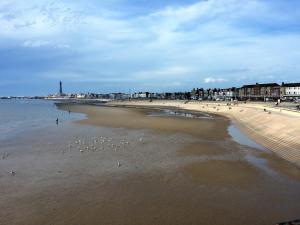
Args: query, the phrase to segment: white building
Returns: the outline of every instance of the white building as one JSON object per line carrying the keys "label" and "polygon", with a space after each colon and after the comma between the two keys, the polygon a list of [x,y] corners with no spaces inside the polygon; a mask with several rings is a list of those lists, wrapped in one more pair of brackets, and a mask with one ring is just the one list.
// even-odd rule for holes
{"label": "white building", "polygon": [[80,93],[78,94],[76,94],[76,98],[79,99],[84,99],[88,96],[86,94]]}
{"label": "white building", "polygon": [[300,83],[282,83],[282,89],[284,90],[281,90],[282,94],[284,98],[295,99],[296,99],[300,98]]}
{"label": "white building", "polygon": [[144,99],[149,97],[149,92],[137,92],[139,93],[134,93],[132,96],[132,98],[137,98],[135,99],[139,98]]}

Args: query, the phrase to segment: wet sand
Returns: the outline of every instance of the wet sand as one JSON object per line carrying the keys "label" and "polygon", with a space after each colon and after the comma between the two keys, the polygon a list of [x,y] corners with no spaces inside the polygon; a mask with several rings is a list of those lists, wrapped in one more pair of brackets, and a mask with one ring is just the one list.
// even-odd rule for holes
{"label": "wet sand", "polygon": [[[213,120],[209,119],[196,121],[191,118],[173,117],[165,117],[151,116],[146,117],[147,112],[150,116],[158,111],[155,109],[127,108],[121,107],[101,107],[101,110],[97,107],[81,105],[75,105],[73,106],[66,106],[61,108],[67,109],[71,109],[71,111],[76,112],[84,113],[88,115],[87,119],[79,121],[78,123],[83,124],[96,125],[100,126],[118,128],[123,127],[131,129],[149,129],[158,132],[179,133],[188,134],[206,139],[210,139],[217,140],[227,138],[229,137],[225,130],[230,121],[224,117],[214,116],[215,120],[219,120],[218,124]],[[215,132],[208,132],[213,131]]]}
{"label": "wet sand", "polygon": [[288,108],[276,107],[274,103],[265,103],[251,102],[235,104],[232,102],[223,102],[191,101],[189,102],[177,100],[155,100],[151,102],[144,100],[133,100],[131,101],[114,101],[108,104],[111,105],[148,107],[175,107],[179,110],[192,110],[202,112],[211,113],[224,116],[232,120],[241,130],[258,143],[266,148],[268,148],[279,156],[299,166],[300,168],[300,112],[287,109]]}
{"label": "wet sand", "polygon": [[[64,125],[30,134],[15,142],[1,143],[0,153],[9,152],[9,157],[0,160],[0,211],[1,225],[63,225],[76,224],[93,225],[104,224],[111,225],[196,224],[216,224],[235,225],[260,224],[265,225],[299,218],[300,212],[300,173],[298,168],[282,160],[272,153],[242,145],[234,141],[227,131],[230,121],[222,117],[196,119],[179,117],[152,116],[154,110],[99,107],[91,106],[66,106],[73,112],[87,113],[87,119],[72,124]],[[8,173],[12,168],[17,172],[14,176]]]}

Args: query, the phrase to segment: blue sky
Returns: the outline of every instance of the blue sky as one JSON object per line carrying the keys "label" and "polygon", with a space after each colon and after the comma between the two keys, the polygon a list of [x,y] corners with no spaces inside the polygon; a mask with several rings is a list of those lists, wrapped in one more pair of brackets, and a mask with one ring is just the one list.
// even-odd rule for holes
{"label": "blue sky", "polygon": [[80,0],[76,1],[66,0],[0,0],[0,95],[44,95],[57,92],[59,79],[63,81],[65,92],[115,92],[142,91],[173,91],[188,90],[194,87],[229,87],[258,82],[300,81],[300,0],[188,0],[184,1],[174,0]]}

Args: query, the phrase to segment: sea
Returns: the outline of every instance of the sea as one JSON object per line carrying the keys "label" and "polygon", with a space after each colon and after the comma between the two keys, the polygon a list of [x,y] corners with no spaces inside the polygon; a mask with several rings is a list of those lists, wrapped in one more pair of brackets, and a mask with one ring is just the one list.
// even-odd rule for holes
{"label": "sea", "polygon": [[38,129],[57,126],[56,121],[58,117],[59,124],[81,119],[86,117],[82,114],[69,112],[58,110],[55,104],[55,101],[43,100],[19,99],[0,99],[0,141],[17,137],[20,135],[27,134]]}

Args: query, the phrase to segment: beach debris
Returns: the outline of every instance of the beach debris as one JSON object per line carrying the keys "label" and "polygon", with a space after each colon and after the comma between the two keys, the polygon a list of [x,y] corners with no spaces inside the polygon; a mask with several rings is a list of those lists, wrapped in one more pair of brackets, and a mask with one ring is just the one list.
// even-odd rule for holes
{"label": "beach debris", "polygon": [[80,151],[80,153],[83,153],[84,152],[81,148]]}
{"label": "beach debris", "polygon": [[9,173],[13,176],[17,175],[15,174],[17,173],[13,170],[12,169]]}
{"label": "beach debris", "polygon": [[271,114],[271,111],[269,111],[268,114]]}
{"label": "beach debris", "polygon": [[118,167],[121,167],[121,164],[119,160],[117,163]]}
{"label": "beach debris", "polygon": [[240,112],[243,112],[245,110],[240,110]]}
{"label": "beach debris", "polygon": [[143,142],[143,138],[139,138],[139,142]]}

